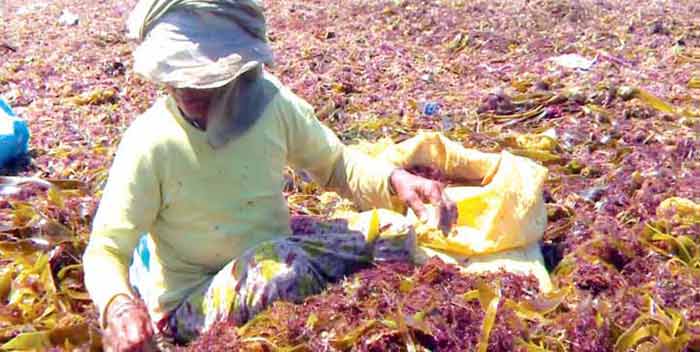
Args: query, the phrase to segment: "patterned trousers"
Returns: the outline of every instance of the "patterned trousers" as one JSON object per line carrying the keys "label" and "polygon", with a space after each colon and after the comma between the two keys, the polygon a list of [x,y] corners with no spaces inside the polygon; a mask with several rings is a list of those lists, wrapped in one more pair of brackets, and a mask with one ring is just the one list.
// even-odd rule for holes
{"label": "patterned trousers", "polygon": [[[180,343],[185,343],[194,339],[218,320],[232,320],[238,324],[243,324],[277,300],[300,302],[307,296],[320,292],[326,285],[369,265],[374,261],[411,260],[413,241],[410,235],[404,235],[379,238],[369,244],[361,233],[327,233],[323,234],[296,235],[273,241],[265,242],[244,252],[240,257],[233,260],[195,290],[173,311],[155,325],[160,333],[168,339]],[[135,250],[130,270],[131,285],[142,296],[148,294],[149,272],[143,258],[148,258],[153,251],[148,241],[142,239]],[[158,301],[149,298],[146,302]]]}

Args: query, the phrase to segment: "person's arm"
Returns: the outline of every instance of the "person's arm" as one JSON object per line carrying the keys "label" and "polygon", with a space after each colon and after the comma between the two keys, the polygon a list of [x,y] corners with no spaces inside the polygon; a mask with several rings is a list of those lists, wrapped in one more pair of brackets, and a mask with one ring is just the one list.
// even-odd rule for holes
{"label": "person's arm", "polygon": [[287,161],[292,168],[307,171],[315,182],[326,188],[330,188],[353,200],[358,207],[365,209],[374,207],[393,208],[392,197],[390,189],[390,177],[396,167],[389,163],[372,158],[358,151],[347,148],[329,128],[324,125],[316,118],[312,107],[302,99],[287,91],[282,94],[282,101],[277,104],[287,135]]}
{"label": "person's arm", "polygon": [[134,249],[141,235],[149,231],[159,211],[161,199],[160,188],[155,166],[153,151],[144,141],[143,128],[137,120],[125,134],[118,148],[93,225],[91,236],[83,258],[86,287],[91,297],[99,310],[103,327],[105,320],[105,310],[110,302],[121,296],[133,297],[128,278],[128,266]]}
{"label": "person's arm", "polygon": [[361,209],[378,208],[395,209],[403,203],[411,207],[422,220],[427,220],[428,215],[423,203],[431,203],[439,209],[439,225],[446,232],[456,220],[457,210],[455,205],[443,195],[444,184],[411,174],[386,161],[379,160],[344,146],[330,129],[319,122],[310,105],[290,92],[285,92],[290,95],[289,104],[284,104],[283,119],[286,123],[288,150],[288,160],[292,167],[307,170],[315,180],[322,185],[336,190],[343,195],[351,197]]}

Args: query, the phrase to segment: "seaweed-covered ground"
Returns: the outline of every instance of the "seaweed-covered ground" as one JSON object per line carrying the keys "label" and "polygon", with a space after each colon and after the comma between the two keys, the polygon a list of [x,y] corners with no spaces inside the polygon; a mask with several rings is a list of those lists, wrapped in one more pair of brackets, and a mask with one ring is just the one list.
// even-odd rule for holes
{"label": "seaweed-covered ground", "polygon": [[[265,0],[277,62],[274,73],[315,106],[319,117],[349,143],[386,138],[398,142],[423,129],[439,131],[469,147],[489,151],[508,150],[540,161],[551,170],[545,194],[550,222],[542,246],[557,289],[548,296],[538,293],[533,279],[502,273],[479,277],[465,276],[437,260],[418,268],[398,263],[381,264],[361,272],[298,305],[279,303],[242,328],[221,324],[190,346],[189,350],[402,351],[512,351],[679,351],[700,349],[700,43],[699,2],[692,0],[627,2],[619,0],[445,1],[396,0],[378,1]],[[115,147],[128,124],[161,92],[131,73],[133,43],[126,42],[122,23],[135,1],[7,0],[0,3],[0,93],[28,121],[32,134],[29,156],[0,171],[0,336],[1,349],[101,349],[94,312],[83,286],[80,256]],[[337,202],[291,172],[287,196],[294,214],[324,216]],[[59,20],[64,10],[79,16],[77,25],[62,24]]]}

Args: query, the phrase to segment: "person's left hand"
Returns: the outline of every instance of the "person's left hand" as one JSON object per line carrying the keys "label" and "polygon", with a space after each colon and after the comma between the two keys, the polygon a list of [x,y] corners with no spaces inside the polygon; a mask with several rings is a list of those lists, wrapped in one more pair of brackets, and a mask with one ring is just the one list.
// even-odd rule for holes
{"label": "person's left hand", "polygon": [[439,211],[439,228],[447,235],[451,228],[457,221],[458,212],[455,203],[448,199],[444,193],[445,184],[414,175],[403,169],[397,169],[390,175],[390,181],[392,186],[400,200],[407,204],[416,214],[422,222],[427,222],[429,215],[424,204],[428,202],[436,207]]}

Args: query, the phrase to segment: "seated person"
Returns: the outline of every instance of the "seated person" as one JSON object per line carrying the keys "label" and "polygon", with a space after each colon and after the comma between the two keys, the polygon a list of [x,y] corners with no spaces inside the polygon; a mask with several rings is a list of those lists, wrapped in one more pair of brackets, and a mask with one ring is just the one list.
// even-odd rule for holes
{"label": "seated person", "polygon": [[351,197],[360,208],[387,207],[397,198],[425,217],[424,201],[438,207],[447,227],[456,216],[456,207],[443,197],[443,185],[346,148],[332,131],[318,122],[310,105],[290,91],[262,67],[272,63],[272,54],[266,38],[265,19],[258,1],[203,1],[141,0],[130,18],[131,31],[142,40],[135,52],[134,71],[153,82],[164,85],[168,94],[135,120],[121,139],[102,197],[84,257],[85,280],[88,291],[99,309],[107,351],[146,351],[156,344],[152,341],[188,342],[221,318],[243,323],[277,299],[298,301],[371,261],[374,249],[361,237],[346,232],[290,238],[288,209],[283,193],[285,165],[307,171],[318,183]]}

